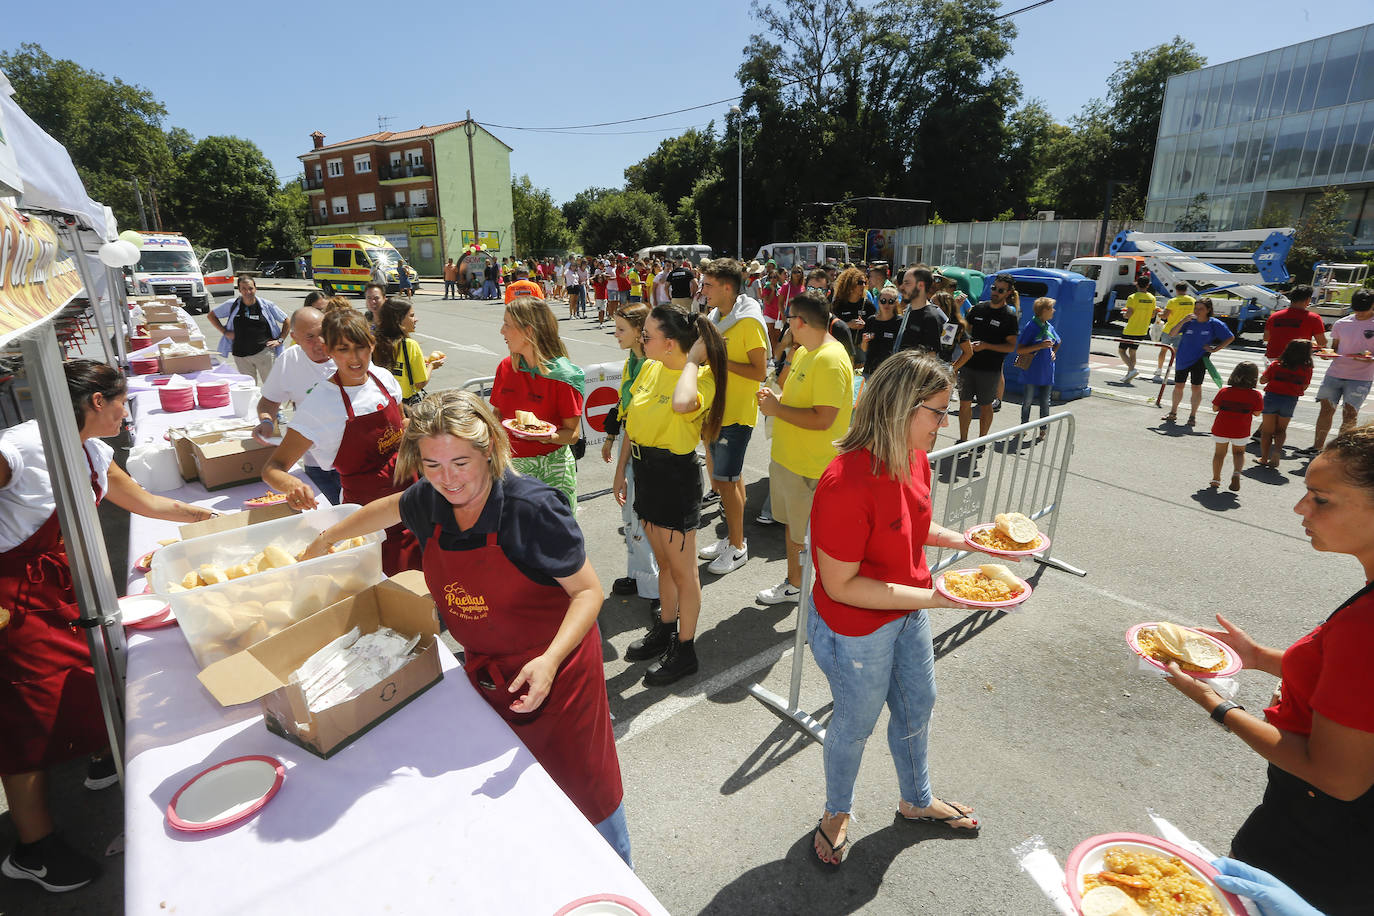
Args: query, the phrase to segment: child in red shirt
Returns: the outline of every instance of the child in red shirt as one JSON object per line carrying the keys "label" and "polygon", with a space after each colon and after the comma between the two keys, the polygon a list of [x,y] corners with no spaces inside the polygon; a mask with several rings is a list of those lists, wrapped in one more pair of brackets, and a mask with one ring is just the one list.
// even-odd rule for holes
{"label": "child in red shirt", "polygon": [[598,313],[598,328],[602,327],[606,318],[607,294],[610,276],[606,274],[604,268],[599,268],[592,278],[595,306]]}
{"label": "child in red shirt", "polygon": [[1260,433],[1260,455],[1258,463],[1261,467],[1277,468],[1282,454],[1287,428],[1298,402],[1309,386],[1313,375],[1312,341],[1308,339],[1288,341],[1278,359],[1270,363],[1261,376],[1261,382],[1266,384]]}
{"label": "child in red shirt", "polygon": [[1214,444],[1212,488],[1219,488],[1221,471],[1228,445],[1231,449],[1234,467],[1229,489],[1236,493],[1240,488],[1240,472],[1251,431],[1252,418],[1262,412],[1264,404],[1260,394],[1256,389],[1259,373],[1256,363],[1246,361],[1238,364],[1233,370],[1226,387],[1222,388],[1212,402],[1216,413],[1211,430]]}

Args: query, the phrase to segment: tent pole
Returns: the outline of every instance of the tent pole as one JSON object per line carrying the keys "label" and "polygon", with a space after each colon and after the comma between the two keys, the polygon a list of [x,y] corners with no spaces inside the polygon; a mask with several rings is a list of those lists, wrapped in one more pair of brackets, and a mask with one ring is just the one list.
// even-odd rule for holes
{"label": "tent pole", "polygon": [[62,234],[65,247],[72,255],[85,289],[105,355],[105,362],[110,365],[117,365],[116,354],[112,352],[110,339],[111,331],[107,327],[100,309],[99,289],[92,281],[92,277],[86,262],[87,254],[81,242],[80,232],[58,220],[57,227]]}
{"label": "tent pole", "polygon": [[114,333],[114,341],[120,366],[126,368],[129,364],[128,353],[126,345],[127,339],[132,336],[132,328],[130,322],[130,313],[126,296],[123,273],[120,269],[105,267],[106,281],[109,287],[112,306],[118,328]]}
{"label": "tent pole", "polygon": [[119,776],[123,780],[125,655],[126,645],[123,628],[116,616],[103,614],[101,608],[117,609],[118,601],[90,484],[90,472],[75,423],[52,321],[46,321],[19,340],[32,395],[34,409],[48,462],[56,509],[66,545],[77,602],[80,609],[80,625],[85,628],[101,704]]}

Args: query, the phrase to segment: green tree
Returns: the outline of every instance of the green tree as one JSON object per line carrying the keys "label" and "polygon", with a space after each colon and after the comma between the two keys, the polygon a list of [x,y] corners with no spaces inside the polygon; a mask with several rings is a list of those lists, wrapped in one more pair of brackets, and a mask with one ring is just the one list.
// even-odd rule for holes
{"label": "green tree", "polygon": [[568,229],[562,211],[554,205],[551,195],[546,189],[535,187],[527,174],[512,180],[512,197],[514,216],[515,250],[517,257],[529,258],[564,254],[571,246],[572,234]]}
{"label": "green tree", "polygon": [[306,228],[306,223],[309,206],[308,196],[298,180],[294,179],[283,184],[272,196],[270,220],[266,231],[264,244],[260,253],[276,255],[280,259],[291,258],[309,251],[310,243]]}
{"label": "green tree", "polygon": [[657,243],[667,235],[670,225],[670,217],[667,209],[657,197],[638,191],[613,192],[603,195],[590,206],[579,227],[578,235],[586,252],[595,254],[614,251],[629,252]]}
{"label": "green tree", "polygon": [[653,153],[625,169],[626,189],[643,191],[655,195],[665,202],[675,202],[690,196],[700,176],[714,167],[717,156],[717,145],[714,135],[714,121],[704,130],[690,129],[681,135],[662,141]]}
{"label": "green tree", "polygon": [[1310,282],[1315,264],[1321,260],[1343,259],[1345,246],[1351,242],[1351,220],[1345,211],[1349,203],[1349,194],[1336,188],[1327,188],[1305,210],[1295,227],[1294,242],[1286,261],[1286,265],[1295,282]]}
{"label": "green tree", "polygon": [[566,225],[576,232],[593,204],[607,195],[617,193],[616,189],[597,187],[590,187],[580,192],[570,200],[562,204],[561,208]]}
{"label": "green tree", "polygon": [[162,103],[147,89],[85,69],[74,61],[52,58],[39,44],[23,43],[14,52],[0,52],[0,65],[14,89],[16,103],[43,129],[68,151],[89,195],[111,207],[122,226],[138,226],[138,209],[131,179],[138,178],[146,193],[151,183],[169,184],[174,172],[173,157],[161,124],[167,113]]}
{"label": "green tree", "polygon": [[272,244],[270,233],[274,218],[274,196],[279,192],[275,169],[254,143],[231,136],[211,136],[201,140],[178,161],[179,170],[171,190],[170,223],[206,247],[226,247],[250,256],[269,249]]}
{"label": "green tree", "polygon": [[1208,229],[1210,220],[1207,194],[1201,192],[1191,199],[1184,212],[1179,218],[1175,220],[1174,229],[1178,232],[1203,232]]}

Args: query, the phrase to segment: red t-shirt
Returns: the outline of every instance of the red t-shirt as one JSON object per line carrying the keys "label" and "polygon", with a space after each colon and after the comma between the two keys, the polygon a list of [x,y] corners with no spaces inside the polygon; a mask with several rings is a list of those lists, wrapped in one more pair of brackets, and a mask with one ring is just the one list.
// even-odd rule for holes
{"label": "red t-shirt", "polygon": [[1265,323],[1269,334],[1265,352],[1266,358],[1272,360],[1281,356],[1288,343],[1295,339],[1307,339],[1326,332],[1322,317],[1306,308],[1295,308],[1290,306],[1273,313]]}
{"label": "red t-shirt", "polygon": [[1269,380],[1266,384],[1266,391],[1277,395],[1302,396],[1310,384],[1313,373],[1313,367],[1309,366],[1304,368],[1286,368],[1276,361],[1271,363],[1266,371]]}
{"label": "red t-shirt", "polygon": [[1374,655],[1374,592],[1367,592],[1336,612],[1331,618],[1297,641],[1284,652],[1281,666],[1282,676],[1279,702],[1264,710],[1267,721],[1281,730],[1303,735],[1310,735],[1314,710],[1337,724],[1366,732],[1374,732],[1374,667],[1368,663]]}
{"label": "red t-shirt", "polygon": [[[517,370],[513,365],[511,356],[501,361],[496,370],[490,401],[504,419],[513,419],[517,410],[528,410],[541,420],[562,428],[565,419],[583,415],[583,395],[570,385],[553,379]],[[560,446],[556,443],[530,440],[509,435],[513,457],[533,457],[550,454]]]}
{"label": "red t-shirt", "polygon": [[1227,387],[1221,389],[1213,401],[1213,406],[1217,412],[1211,431],[1213,435],[1233,439],[1249,437],[1251,433],[1252,413],[1263,409],[1263,398],[1258,389]]}
{"label": "red t-shirt", "polygon": [[887,475],[873,474],[871,453],[865,449],[838,455],[822,474],[814,495],[811,514],[812,558],[817,571],[813,599],[818,612],[832,631],[845,636],[864,636],[909,612],[900,610],[878,610],[855,607],[834,600],[826,593],[817,558],[818,549],[837,560],[860,563],[859,575],[885,582],[928,588],[933,584],[923,549],[932,521],[929,462],[924,452],[918,452],[912,462],[910,480],[904,485]]}
{"label": "red t-shirt", "polygon": [[592,282],[594,289],[594,299],[607,299],[608,278],[603,275],[599,278],[594,278]]}

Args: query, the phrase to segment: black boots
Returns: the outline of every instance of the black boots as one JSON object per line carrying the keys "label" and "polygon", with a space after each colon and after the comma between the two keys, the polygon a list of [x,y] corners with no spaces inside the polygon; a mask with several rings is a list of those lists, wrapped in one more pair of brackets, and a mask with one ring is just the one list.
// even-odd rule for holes
{"label": "black boots", "polygon": [[643,681],[646,686],[662,686],[667,685],[698,671],[698,662],[695,652],[693,640],[680,641],[675,632],[671,636],[667,647],[657,661],[650,665],[644,677]]}
{"label": "black boots", "polygon": [[626,661],[641,661],[656,658],[662,655],[676,635],[677,626],[675,621],[666,624],[656,617],[644,637],[631,643],[625,654]]}

